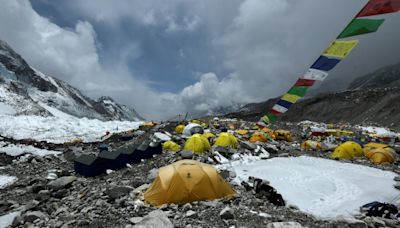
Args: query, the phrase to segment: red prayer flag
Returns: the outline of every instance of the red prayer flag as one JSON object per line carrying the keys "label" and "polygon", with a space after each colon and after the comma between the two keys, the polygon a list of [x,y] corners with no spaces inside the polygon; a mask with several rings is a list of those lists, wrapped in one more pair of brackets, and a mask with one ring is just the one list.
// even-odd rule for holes
{"label": "red prayer flag", "polygon": [[302,78],[298,79],[295,85],[298,86],[312,86],[314,84],[315,80],[305,79],[300,79]]}
{"label": "red prayer flag", "polygon": [[382,14],[391,13],[400,11],[400,0],[370,0],[360,12],[356,17],[361,17],[377,15]]}
{"label": "red prayer flag", "polygon": [[279,116],[283,114],[273,109],[271,109],[270,112],[271,113],[276,116]]}

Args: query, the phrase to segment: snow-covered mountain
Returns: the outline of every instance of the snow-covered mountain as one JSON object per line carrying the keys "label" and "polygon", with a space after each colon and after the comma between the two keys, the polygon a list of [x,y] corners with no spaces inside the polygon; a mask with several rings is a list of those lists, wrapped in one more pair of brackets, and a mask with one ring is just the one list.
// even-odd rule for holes
{"label": "snow-covered mountain", "polygon": [[77,117],[84,117],[103,120],[122,120],[137,121],[143,119],[136,111],[125,106],[117,103],[110,97],[102,97],[95,101],[85,96],[77,89],[63,81],[42,73],[29,66],[27,62],[19,55],[5,42],[0,40],[0,111],[8,113],[6,114],[23,115],[57,116],[70,115]]}

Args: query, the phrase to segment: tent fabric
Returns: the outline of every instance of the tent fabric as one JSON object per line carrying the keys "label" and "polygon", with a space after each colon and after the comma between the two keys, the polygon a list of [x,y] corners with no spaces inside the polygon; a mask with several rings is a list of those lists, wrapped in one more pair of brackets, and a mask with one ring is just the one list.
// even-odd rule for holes
{"label": "tent fabric", "polygon": [[295,85],[298,86],[306,86],[311,87],[315,82],[315,80],[305,79],[300,78],[296,81]]}
{"label": "tent fabric", "polygon": [[271,141],[273,140],[271,136],[267,133],[263,131],[258,131],[254,133],[253,133],[250,139],[248,140],[253,143],[258,142],[266,142]]}
{"label": "tent fabric", "polygon": [[351,160],[355,158],[355,157],[359,157],[363,155],[363,151],[361,146],[357,143],[352,141],[349,141],[342,144],[335,148],[334,152],[331,154],[331,158],[336,158],[340,159]]}
{"label": "tent fabric", "polygon": [[395,151],[391,148],[387,147],[383,148],[379,148],[373,149],[369,151],[366,154],[366,156],[372,163],[377,164],[389,164],[394,163],[397,159]]}
{"label": "tent fabric", "polygon": [[282,114],[288,111],[288,109],[284,107],[277,104],[276,104],[272,107],[272,111],[273,110],[277,112],[282,113]]}
{"label": "tent fabric", "polygon": [[178,125],[177,127],[176,125],[175,132],[178,134],[182,134],[185,127],[185,125]]}
{"label": "tent fabric", "polygon": [[284,94],[281,98],[281,99],[292,103],[296,103],[301,97],[299,97],[299,96],[286,93],[287,94]]}
{"label": "tent fabric", "polygon": [[290,102],[285,100],[280,99],[277,103],[279,105],[287,109],[291,108],[290,107],[293,103]]}
{"label": "tent fabric", "polygon": [[383,164],[394,163],[397,159],[396,152],[386,144],[374,143],[369,143],[365,145],[364,146],[363,151],[365,156],[373,163],[376,164]]}
{"label": "tent fabric", "polygon": [[304,97],[307,92],[308,87],[302,86],[293,86],[288,92],[288,94],[296,95],[300,97]]}
{"label": "tent fabric", "polygon": [[210,132],[206,132],[203,134],[203,138],[204,137],[209,140],[214,138],[217,136]]}
{"label": "tent fabric", "polygon": [[234,196],[235,192],[231,186],[221,177],[213,166],[192,160],[181,160],[170,165],[160,168],[157,177],[147,191],[145,192],[144,197],[146,202],[158,207],[164,204],[183,204],[196,201],[211,200],[225,197],[230,198]]}
{"label": "tent fabric", "polygon": [[238,129],[240,130],[236,130],[236,133],[240,135],[245,135],[249,133],[249,131],[244,129]]}
{"label": "tent fabric", "polygon": [[215,142],[214,145],[215,146],[229,147],[234,148],[236,149],[239,145],[239,144],[235,136],[231,134],[226,132],[222,132],[218,137]]}
{"label": "tent fabric", "polygon": [[[328,72],[327,72],[320,70],[311,68],[309,69],[308,69],[306,73],[302,74],[304,75],[300,77],[303,79],[306,79],[322,81],[329,75]],[[303,97],[305,95],[304,93]]]}
{"label": "tent fabric", "polygon": [[191,151],[198,154],[205,153],[203,152],[208,151],[212,148],[211,147],[208,140],[203,136],[199,134],[195,134],[189,138],[186,142],[184,148],[184,150],[189,151]]}
{"label": "tent fabric", "polygon": [[370,0],[367,4],[356,17],[362,17],[371,16],[395,12],[400,11],[400,1],[396,0]]}
{"label": "tent fabric", "polygon": [[290,131],[279,129],[274,131],[275,139],[278,140],[292,141],[292,139]]}
{"label": "tent fabric", "polygon": [[191,136],[192,134],[193,128],[200,128],[202,129],[201,125],[194,123],[189,123],[188,126],[187,124],[183,130],[182,134],[186,136]]}
{"label": "tent fabric", "polygon": [[338,37],[339,38],[344,38],[369,33],[376,32],[380,26],[381,26],[384,21],[384,19],[359,19],[355,18],[357,19],[353,19],[350,23],[343,31]]}
{"label": "tent fabric", "polygon": [[304,141],[301,145],[301,148],[305,150],[313,150],[311,149],[317,150],[321,150],[322,148],[322,146],[320,142],[309,140]]}
{"label": "tent fabric", "polygon": [[181,150],[181,146],[176,143],[172,141],[167,141],[162,144],[162,146],[163,150],[168,151],[175,152],[179,152]]}
{"label": "tent fabric", "polygon": [[313,69],[317,69],[323,71],[329,71],[333,69],[340,61],[339,59],[331,58],[329,58],[325,56],[320,56],[316,61],[311,67]]}
{"label": "tent fabric", "polygon": [[334,40],[330,45],[324,52],[323,55],[325,56],[339,58],[343,59],[347,57],[349,55],[353,48],[354,48],[358,45],[359,41],[357,40]]}

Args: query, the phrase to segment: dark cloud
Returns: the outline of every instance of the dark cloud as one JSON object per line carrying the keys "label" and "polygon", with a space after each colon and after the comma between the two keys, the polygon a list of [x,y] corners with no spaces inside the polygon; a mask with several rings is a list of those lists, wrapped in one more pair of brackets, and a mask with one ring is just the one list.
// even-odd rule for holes
{"label": "dark cloud", "polygon": [[[90,96],[111,95],[118,100],[135,108],[147,118],[164,118],[180,112],[197,112],[232,104],[259,101],[282,94],[314,61],[366,2],[365,0],[319,0],[234,0],[230,1],[216,0],[169,0],[167,5],[164,0],[118,0],[114,1],[102,0],[69,1],[55,0],[31,0],[32,5],[26,0],[5,0],[0,15],[0,36],[10,43],[33,65],[46,73],[59,77],[78,87]],[[379,32],[358,37],[360,41],[359,47],[329,75],[328,80],[338,80],[333,84],[341,88],[353,78],[399,60],[400,54],[397,43],[400,38],[398,27],[400,16],[395,13],[382,16],[386,21]]]}

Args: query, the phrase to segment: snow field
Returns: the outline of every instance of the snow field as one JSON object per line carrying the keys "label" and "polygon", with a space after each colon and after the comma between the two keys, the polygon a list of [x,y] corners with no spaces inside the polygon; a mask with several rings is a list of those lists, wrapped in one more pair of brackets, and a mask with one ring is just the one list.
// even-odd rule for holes
{"label": "snow field", "polygon": [[0,135],[16,139],[33,139],[39,141],[45,141],[53,143],[61,143],[70,141],[76,138],[80,138],[85,142],[90,142],[99,141],[101,137],[106,131],[113,132],[119,132],[138,128],[143,122],[117,121],[101,121],[96,119],[78,118],[72,117],[68,118],[32,116],[18,116],[0,115]]}
{"label": "snow field", "polygon": [[302,211],[313,215],[321,219],[337,219],[350,218],[356,214],[359,214],[359,207],[363,205],[374,201],[387,202],[391,202],[400,197],[400,192],[392,186],[396,183],[393,179],[396,175],[395,173],[364,166],[330,160],[305,156],[300,157],[280,158],[276,158],[251,162],[246,164],[234,164],[230,167],[236,172],[237,177],[235,180],[239,185],[242,180],[247,180],[249,176],[252,176],[267,180],[278,192],[282,194],[287,204],[291,204],[296,206]]}

